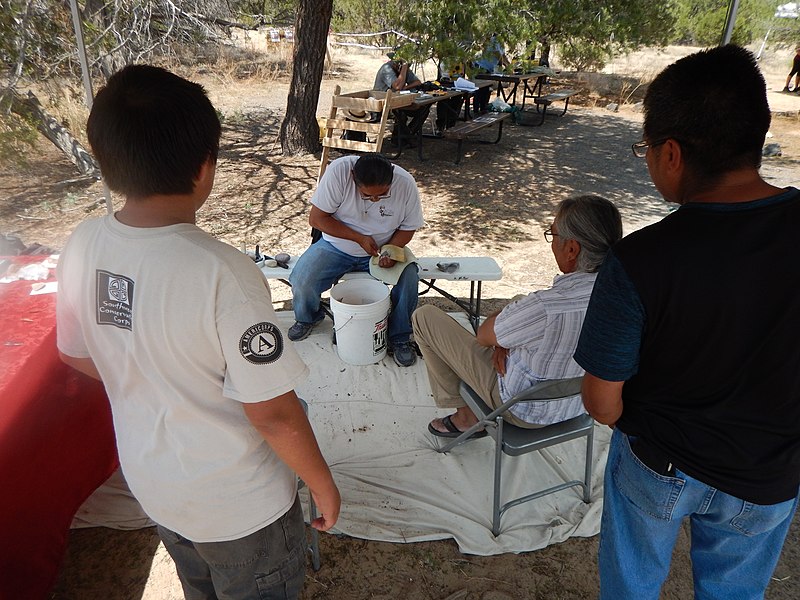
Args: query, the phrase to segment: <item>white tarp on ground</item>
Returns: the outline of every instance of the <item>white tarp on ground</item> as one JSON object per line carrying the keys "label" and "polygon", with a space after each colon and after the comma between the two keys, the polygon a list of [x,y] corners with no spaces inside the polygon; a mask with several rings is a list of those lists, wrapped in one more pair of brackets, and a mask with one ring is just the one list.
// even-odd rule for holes
{"label": "white tarp on ground", "polygon": [[[496,538],[491,533],[493,440],[489,437],[471,441],[445,455],[433,450],[441,442],[427,431],[427,422],[448,412],[435,408],[422,360],[410,368],[398,368],[390,357],[372,366],[352,366],[340,361],[331,342],[331,323],[328,319],[296,347],[311,369],[311,377],[297,391],[309,403],[309,416],[323,452],[332,469],[342,497],[342,511],[335,530],[354,537],[391,542],[408,542],[454,538],[463,553],[484,555],[535,550],[574,536],[592,536],[599,533],[603,476],[610,430],[596,425],[592,503],[583,504],[579,487],[561,491],[508,510],[501,520],[501,535]],[[585,440],[578,440],[518,458],[503,456],[503,498],[517,497],[568,479],[582,479]],[[292,313],[279,313],[283,327],[293,324]]]}
{"label": "white tarp on ground", "polygon": [[[310,367],[311,376],[297,391],[309,403],[309,417],[342,495],[342,511],[335,530],[353,537],[390,542],[426,541],[453,538],[463,553],[481,555],[530,551],[577,536],[589,537],[599,533],[603,479],[610,429],[597,425],[595,430],[592,504],[583,504],[579,488],[566,489],[508,510],[501,520],[501,535],[496,538],[491,534],[491,514],[494,442],[489,436],[468,442],[445,455],[434,450],[442,442],[427,431],[427,422],[450,411],[435,409],[423,361],[410,368],[398,368],[390,357],[372,366],[354,366],[341,362],[331,341],[332,322],[326,319],[307,339],[295,344],[300,354]],[[571,479],[583,478],[584,439],[516,458],[503,456],[503,498],[516,497]],[[72,527],[108,526],[124,530],[151,525],[118,475],[101,487],[80,510]],[[292,312],[278,312],[284,331],[294,322]],[[468,329],[464,315],[455,316]],[[303,489],[303,506],[308,507]]]}

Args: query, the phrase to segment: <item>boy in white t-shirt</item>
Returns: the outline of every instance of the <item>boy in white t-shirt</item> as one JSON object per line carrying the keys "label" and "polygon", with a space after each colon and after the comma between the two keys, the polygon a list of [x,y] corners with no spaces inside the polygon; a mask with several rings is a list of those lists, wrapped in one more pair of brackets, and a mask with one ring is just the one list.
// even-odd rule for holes
{"label": "boy in white t-shirt", "polygon": [[109,187],[125,196],[125,204],[116,214],[81,223],[72,235],[59,261],[58,346],[64,362],[103,381],[110,399],[121,466],[132,491],[158,528],[161,538],[173,558],[187,598],[296,598],[302,589],[305,567],[305,532],[296,491],[297,473],[307,484],[323,515],[311,525],[325,531],[337,521],[341,497],[293,389],[309,372],[277,325],[268,285],[251,259],[195,227],[195,214],[207,199],[213,184],[220,137],[220,122],[202,87],[154,66],[130,65],[114,75],[98,94],[87,124],[88,137]]}
{"label": "boy in white t-shirt", "polygon": [[[379,255],[380,248],[387,244],[404,248],[424,222],[417,184],[409,173],[379,154],[366,154],[360,157],[345,156],[330,163],[311,199],[310,225],[322,232],[322,238],[308,248],[299,259],[290,276],[296,323],[288,330],[289,338],[296,342],[308,336],[315,324],[325,317],[320,305],[320,294],[331,287],[345,272],[368,271],[371,257]],[[391,292],[392,311],[388,322],[390,350],[397,364],[404,367],[411,366],[416,360],[416,354],[410,343],[411,316],[418,303],[418,273],[416,263],[409,262]],[[380,256],[380,267],[391,267],[396,263],[391,258]]]}

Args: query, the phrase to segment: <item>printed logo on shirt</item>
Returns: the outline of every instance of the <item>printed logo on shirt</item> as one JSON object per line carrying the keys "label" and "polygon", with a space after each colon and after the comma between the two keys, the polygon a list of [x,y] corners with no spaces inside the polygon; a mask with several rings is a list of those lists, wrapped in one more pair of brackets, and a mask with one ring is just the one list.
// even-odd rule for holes
{"label": "printed logo on shirt", "polygon": [[277,326],[268,322],[262,322],[248,328],[241,337],[240,342],[240,351],[243,357],[248,361],[255,364],[268,364],[274,362],[282,355],[283,349],[283,340],[281,332]]}
{"label": "printed logo on shirt", "polygon": [[96,277],[97,284],[96,291],[96,319],[98,325],[111,325],[132,331],[132,318],[134,283],[130,278],[102,270],[96,270]]}
{"label": "printed logo on shirt", "polygon": [[393,209],[388,207],[384,205],[380,205],[379,210],[381,218],[382,217],[390,217],[394,215],[394,213]]}

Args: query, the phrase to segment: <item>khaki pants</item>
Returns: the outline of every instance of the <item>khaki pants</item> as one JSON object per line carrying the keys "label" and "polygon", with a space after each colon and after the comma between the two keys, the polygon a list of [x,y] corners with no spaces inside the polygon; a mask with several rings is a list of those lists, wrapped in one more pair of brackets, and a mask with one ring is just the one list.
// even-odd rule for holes
{"label": "khaki pants", "polygon": [[[414,337],[422,353],[436,406],[440,408],[458,408],[466,406],[459,393],[459,381],[465,381],[490,407],[497,408],[502,404],[496,372],[492,364],[493,348],[479,345],[474,335],[441,310],[431,305],[423,305],[414,312],[412,318]],[[521,427],[530,428],[541,427],[541,425],[531,424],[517,418],[510,413],[506,413],[503,420]]]}

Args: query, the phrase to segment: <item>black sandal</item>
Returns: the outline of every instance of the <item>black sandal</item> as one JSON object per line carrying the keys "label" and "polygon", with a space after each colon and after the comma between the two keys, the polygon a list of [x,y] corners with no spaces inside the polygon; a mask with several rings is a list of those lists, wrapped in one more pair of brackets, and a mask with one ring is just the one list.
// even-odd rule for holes
{"label": "black sandal", "polygon": [[[451,438],[456,438],[465,432],[460,430],[453,424],[451,419],[452,415],[449,415],[442,418],[442,421],[448,432],[441,432],[433,427],[432,422],[428,424],[428,428],[429,432],[438,437]],[[472,433],[467,439],[476,439],[484,437],[488,434],[485,429]]]}

